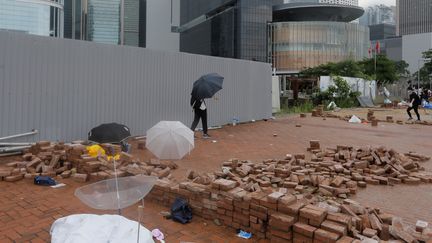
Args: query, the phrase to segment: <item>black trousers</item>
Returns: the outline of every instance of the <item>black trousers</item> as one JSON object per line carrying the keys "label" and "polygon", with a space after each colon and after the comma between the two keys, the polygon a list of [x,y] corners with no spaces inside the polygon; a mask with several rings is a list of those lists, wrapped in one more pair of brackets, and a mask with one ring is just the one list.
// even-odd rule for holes
{"label": "black trousers", "polygon": [[413,107],[409,107],[407,110],[407,112],[410,118],[412,118],[410,111],[413,110],[414,110],[415,114],[417,115],[417,119],[420,120],[420,116],[418,112],[418,106],[411,106]]}
{"label": "black trousers", "polygon": [[194,131],[198,124],[200,119],[201,119],[202,124],[203,128],[203,133],[206,134],[207,134],[208,127],[207,124],[207,110],[202,110],[198,108],[199,109],[194,109],[194,120],[191,126],[191,130]]}

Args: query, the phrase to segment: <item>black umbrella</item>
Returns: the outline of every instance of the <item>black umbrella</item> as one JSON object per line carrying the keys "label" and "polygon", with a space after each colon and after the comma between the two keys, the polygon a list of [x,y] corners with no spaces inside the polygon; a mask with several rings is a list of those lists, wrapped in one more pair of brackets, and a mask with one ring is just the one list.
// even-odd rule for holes
{"label": "black umbrella", "polygon": [[115,123],[109,123],[105,124],[102,124],[92,129],[91,130],[88,134],[88,140],[99,143],[119,143],[123,140],[131,136],[130,129],[126,126],[121,124]]}
{"label": "black umbrella", "polygon": [[209,73],[211,74],[204,75],[200,77],[197,81],[195,81],[193,85],[192,96],[198,99],[200,99],[211,98],[218,91],[222,89],[222,85],[223,83],[224,77],[223,77],[216,73]]}

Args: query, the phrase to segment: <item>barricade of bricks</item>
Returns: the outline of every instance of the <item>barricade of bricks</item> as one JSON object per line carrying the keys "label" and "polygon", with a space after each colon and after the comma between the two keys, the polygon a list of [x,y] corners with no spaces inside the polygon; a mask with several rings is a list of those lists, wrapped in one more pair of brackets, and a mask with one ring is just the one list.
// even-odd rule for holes
{"label": "barricade of bricks", "polygon": [[360,242],[365,239],[369,242],[378,242],[382,240],[401,240],[407,242],[425,241],[432,239],[432,231],[426,222],[418,223],[417,231],[410,231],[397,217],[385,213],[376,208],[365,208],[358,203],[349,199],[343,200],[340,204],[333,201],[317,202],[314,197],[310,199],[286,192],[281,192],[270,189],[258,192],[248,192],[241,188],[235,186],[238,184],[234,181],[222,179],[216,181],[210,185],[203,185],[191,182],[176,183],[165,180],[159,180],[151,192],[146,198],[147,199],[169,207],[174,201],[177,196],[188,200],[194,215],[210,220],[218,219],[224,225],[237,229],[241,229],[252,233],[256,238],[266,238],[274,242]]}
{"label": "barricade of bricks", "polygon": [[[112,144],[101,144],[105,151],[112,151],[104,155],[100,155],[93,157],[89,155],[85,145],[79,144],[52,143],[48,141],[40,141],[34,145],[23,155],[21,160],[8,163],[6,168],[0,168],[0,181],[14,182],[25,178],[32,179],[39,175],[45,176],[65,178],[72,177],[75,181],[84,182],[89,180],[96,181],[115,177],[117,172],[117,177],[136,175],[151,175],[159,178],[170,177],[171,171],[179,167],[174,162],[168,161],[160,161],[155,159],[145,162],[141,161],[132,155],[121,151],[120,146]],[[115,161],[111,156],[117,155]]]}
{"label": "barricade of bricks", "polygon": [[364,187],[368,184],[378,184],[385,185],[401,183],[414,184],[432,182],[432,175],[423,171],[420,162],[429,160],[431,158],[411,152],[402,154],[391,149],[366,147],[355,149],[350,146],[340,145],[333,149],[323,149],[318,140],[312,140],[308,149],[310,157],[303,154],[287,155],[283,160],[266,160],[258,164],[247,160],[231,159],[223,163],[220,171],[203,175],[190,170],[187,174],[188,182],[178,183],[160,180],[147,198],[170,207],[176,197],[185,198],[192,207],[194,214],[209,219],[218,219],[222,224],[238,229],[249,231],[259,238],[267,238],[274,242],[359,242],[364,239],[370,242],[393,239],[409,242],[425,241],[431,237],[432,233],[426,222],[418,221],[416,231],[409,231],[399,218],[385,213],[376,208],[367,208],[352,200],[348,199],[349,195],[356,193],[358,187]]}

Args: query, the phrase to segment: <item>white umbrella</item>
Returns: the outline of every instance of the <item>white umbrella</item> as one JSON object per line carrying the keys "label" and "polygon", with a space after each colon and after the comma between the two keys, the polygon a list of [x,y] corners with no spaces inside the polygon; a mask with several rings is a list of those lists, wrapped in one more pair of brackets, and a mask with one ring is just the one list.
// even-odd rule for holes
{"label": "white umbrella", "polygon": [[180,122],[178,121],[161,121],[147,131],[146,142],[146,147],[156,156],[160,159],[180,159],[192,150],[194,146],[194,134],[192,130]]}

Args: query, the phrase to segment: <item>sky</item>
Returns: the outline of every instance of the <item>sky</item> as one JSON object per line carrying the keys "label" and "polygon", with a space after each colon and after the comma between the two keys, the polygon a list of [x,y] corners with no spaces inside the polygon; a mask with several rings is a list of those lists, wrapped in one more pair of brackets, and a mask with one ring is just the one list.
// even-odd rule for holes
{"label": "sky", "polygon": [[396,4],[396,0],[359,0],[359,4],[361,7],[365,7],[378,4],[382,4],[390,6],[395,6]]}

